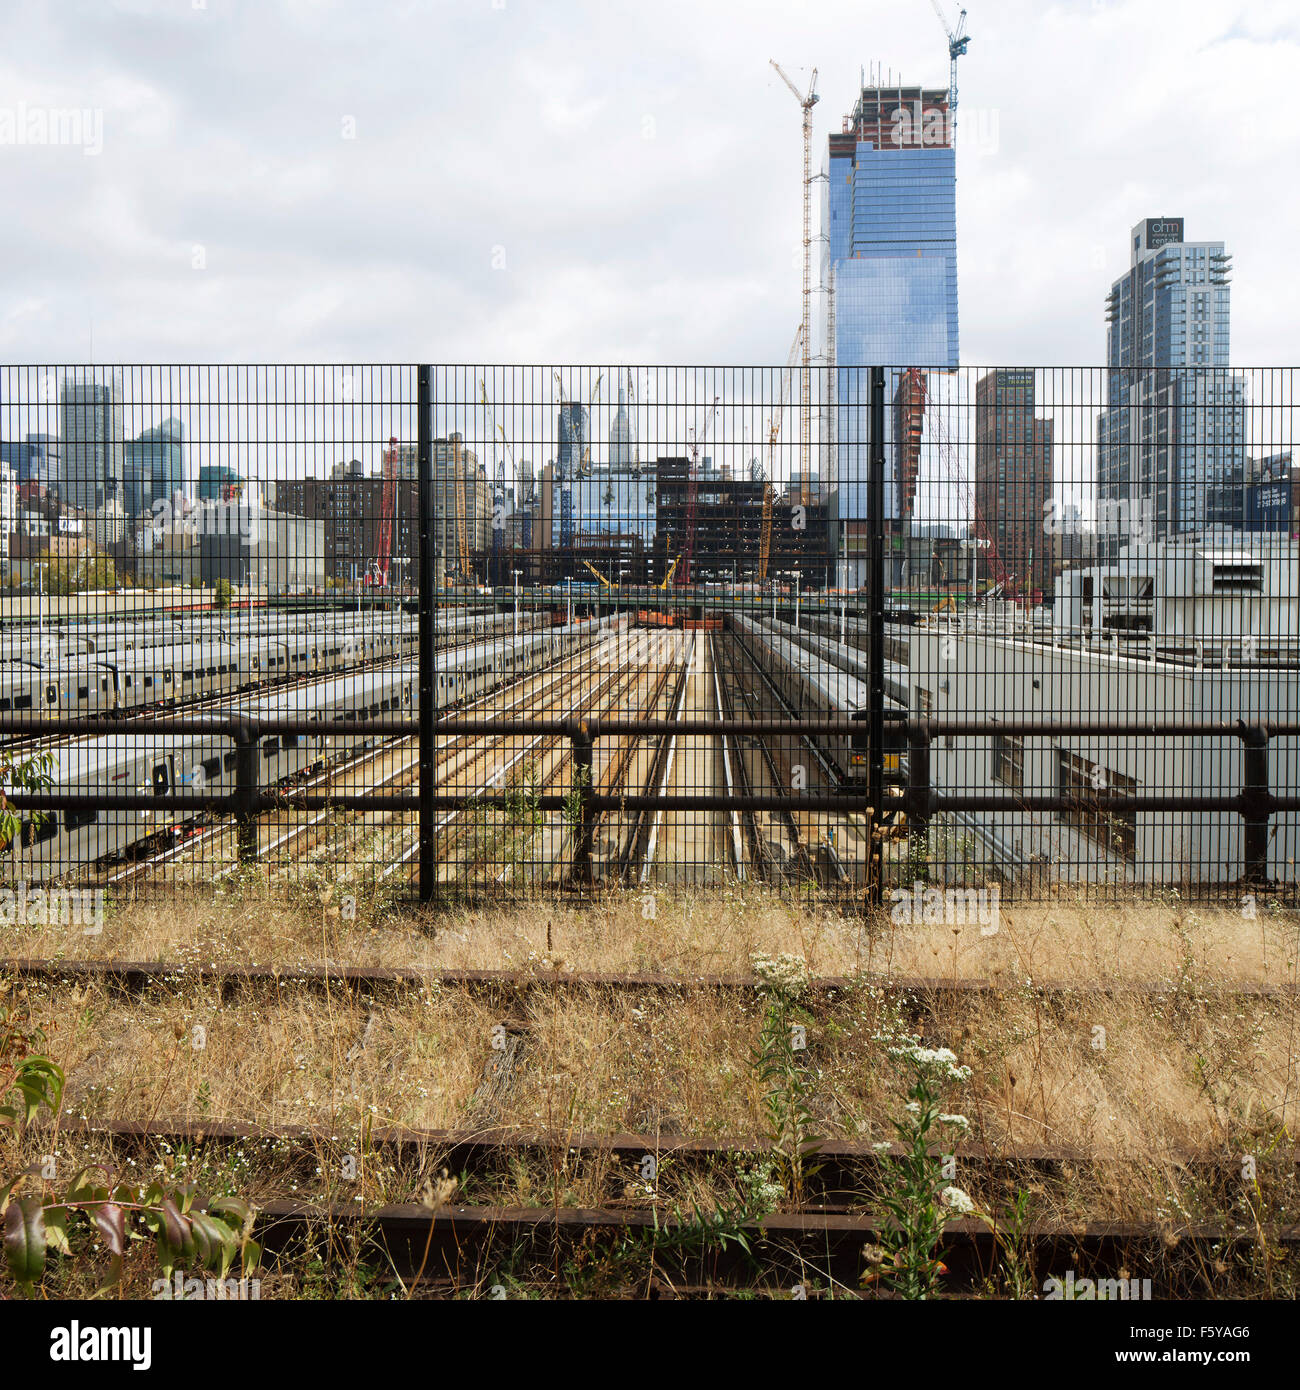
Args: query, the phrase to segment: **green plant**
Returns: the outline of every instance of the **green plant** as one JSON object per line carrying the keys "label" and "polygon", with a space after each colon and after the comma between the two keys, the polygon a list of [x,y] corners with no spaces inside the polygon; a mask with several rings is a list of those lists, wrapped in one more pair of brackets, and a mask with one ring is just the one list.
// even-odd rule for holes
{"label": "green plant", "polygon": [[[120,1282],[129,1242],[153,1236],[155,1252],[165,1278],[178,1268],[200,1267],[218,1270],[223,1280],[238,1257],[244,1276],[259,1263],[260,1247],[250,1238],[255,1213],[243,1199],[230,1195],[203,1202],[190,1185],[156,1181],[146,1184],[113,1181],[111,1171],[100,1164],[78,1170],[63,1194],[49,1192],[41,1175],[41,1192],[24,1194],[17,1191],[32,1172],[18,1173],[0,1188],[4,1254],[8,1271],[21,1290],[31,1297],[45,1273],[49,1251],[71,1257],[78,1230],[101,1242],[109,1255],[109,1270],[95,1292],[103,1294]],[[21,1021],[7,1005],[0,1008],[0,1137],[11,1137],[18,1128],[31,1123],[43,1109],[55,1116],[61,1104],[65,1077],[57,1063],[35,1050],[45,1042],[41,1028]]]}
{"label": "green plant", "polygon": [[944,1270],[939,1248],[946,1224],[957,1217],[976,1213],[974,1205],[963,1190],[950,1184],[944,1154],[930,1151],[937,1138],[967,1131],[967,1117],[943,1110],[943,1093],[950,1084],[964,1084],[971,1076],[970,1067],[960,1066],[951,1050],[923,1048],[916,1035],[887,1033],[876,1036],[908,1080],[904,1114],[892,1122],[902,1154],[893,1156],[889,1142],[877,1145],[886,1186],[878,1201],[889,1221],[864,1282],[880,1281],[906,1299],[926,1299],[932,1295]]}
{"label": "green plant", "polygon": [[213,608],[220,610],[230,609],[233,591],[233,587],[230,580],[224,577],[217,580],[214,591]]}
{"label": "green plant", "polygon": [[[7,800],[6,788],[15,788],[30,792],[40,792],[49,788],[53,783],[54,755],[50,752],[42,752],[25,759],[15,759],[0,752],[0,852],[7,848],[21,827],[21,817]],[[37,811],[32,816],[34,828],[39,829],[43,818]]]}
{"label": "green plant", "polygon": [[820,1148],[808,1102],[814,1087],[800,1056],[806,1049],[806,1034],[812,1020],[797,1003],[808,987],[807,966],[801,957],[783,954],[772,959],[756,954],[751,960],[766,1007],[757,1044],[751,1055],[751,1065],[762,1093],[762,1103],[771,1149],[781,1180],[797,1206],[803,1203],[805,1183],[821,1166],[810,1163]]}

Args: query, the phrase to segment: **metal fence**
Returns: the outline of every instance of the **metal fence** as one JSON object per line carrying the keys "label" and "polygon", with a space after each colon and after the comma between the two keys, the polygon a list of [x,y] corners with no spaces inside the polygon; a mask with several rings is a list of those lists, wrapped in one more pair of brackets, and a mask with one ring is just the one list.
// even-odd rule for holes
{"label": "metal fence", "polygon": [[[1,367],[0,767],[9,781],[8,879],[189,892],[258,872],[290,891],[385,891],[447,902],[626,887],[692,889],[746,881],[886,906],[928,888],[1016,893],[1295,893],[1300,768],[1300,474],[1292,459],[1293,371],[815,368],[802,423],[797,369],[500,367]],[[48,781],[17,788],[20,766]]]}

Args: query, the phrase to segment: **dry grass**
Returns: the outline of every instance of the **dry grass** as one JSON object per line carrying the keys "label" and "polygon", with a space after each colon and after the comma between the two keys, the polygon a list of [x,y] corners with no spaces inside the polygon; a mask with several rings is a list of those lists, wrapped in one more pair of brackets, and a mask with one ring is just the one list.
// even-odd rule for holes
{"label": "dry grass", "polygon": [[1223,984],[1285,984],[1296,982],[1300,913],[1260,905],[1253,917],[1223,906],[1141,901],[1100,902],[1066,901],[1001,908],[997,932],[987,935],[979,925],[895,925],[884,913],[873,926],[813,902],[790,901],[758,888],[738,888],[695,897],[617,893],[593,907],[574,910],[558,904],[422,915],[358,898],[356,920],[345,918],[333,889],[322,883],[300,892],[294,905],[253,891],[229,899],[143,902],[110,908],[102,935],[87,937],[79,926],[0,926],[0,950],[6,954],[294,965],[327,962],[365,966],[518,968],[557,958],[574,970],[663,972],[680,975],[747,973],[752,953],[790,952],[804,957],[814,975],[846,975],[868,971],[900,976],[1091,982],[1198,979]]}

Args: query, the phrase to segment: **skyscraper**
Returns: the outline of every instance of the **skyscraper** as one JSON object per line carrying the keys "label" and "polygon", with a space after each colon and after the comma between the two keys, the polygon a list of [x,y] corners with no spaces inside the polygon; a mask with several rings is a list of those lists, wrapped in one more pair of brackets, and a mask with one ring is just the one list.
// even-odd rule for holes
{"label": "skyscraper", "polygon": [[115,378],[103,383],[90,379],[65,379],[60,390],[61,428],[63,443],[62,498],[64,503],[85,511],[96,511],[108,505],[121,505],[123,482],[123,437],[120,382]]}
{"label": "skyscraper", "polygon": [[626,401],[626,387],[620,383],[617,411],[610,428],[609,443],[609,467],[612,472],[628,472],[632,469],[633,457],[631,429]]}
{"label": "skyscraper", "polygon": [[175,494],[185,492],[183,425],[179,419],[170,417],[159,425],[143,431],[136,440],[125,442],[123,446],[123,508],[127,515],[133,517],[150,513],[156,501],[163,500],[170,503]]}
{"label": "skyscraper", "polygon": [[560,545],[565,548],[571,547],[573,540],[573,515],[572,482],[588,461],[588,411],[580,402],[564,402],[560,408],[558,426],[558,442],[556,475],[560,482]]}
{"label": "skyscraper", "polygon": [[1131,230],[1131,268],[1113,284],[1106,302],[1107,334],[1106,406],[1098,420],[1098,538],[1111,556],[1138,532],[1153,539],[1202,530],[1210,523],[1210,490],[1245,483],[1245,379],[1229,371],[1231,258],[1221,242],[1186,242],[1183,218],[1146,218]]}
{"label": "skyscraper", "polygon": [[1053,494],[1053,424],[1035,415],[1035,373],[1033,369],[1000,369],[981,375],[976,386],[975,435],[975,504],[989,540],[994,541],[1002,563],[1020,589],[1052,590],[1054,529],[1045,524]]}
{"label": "skyscraper", "polygon": [[[867,468],[864,409],[870,382],[865,367],[895,367],[885,387],[892,401],[903,369],[910,367],[955,368],[959,361],[955,199],[955,157],[946,90],[896,86],[864,87],[842,130],[829,138],[824,203],[823,285],[827,294],[824,357],[830,367],[825,432],[839,494],[839,517],[851,520],[865,518]],[[887,515],[897,515],[897,490],[893,477],[893,450],[889,448],[885,491]]]}

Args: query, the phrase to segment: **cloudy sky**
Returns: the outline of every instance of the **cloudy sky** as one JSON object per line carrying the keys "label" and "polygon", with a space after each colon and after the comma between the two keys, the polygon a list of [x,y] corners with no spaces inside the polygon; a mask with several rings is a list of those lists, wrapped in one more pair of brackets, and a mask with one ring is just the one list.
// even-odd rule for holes
{"label": "cloudy sky", "polygon": [[[94,361],[560,361],[781,363],[798,320],[800,111],[767,61],[775,57],[801,83],[818,67],[817,160],[854,98],[860,65],[877,64],[912,83],[944,84],[947,44],[929,0],[657,0],[653,5],[612,0],[60,0],[8,5],[0,61],[0,360],[73,362]],[[1300,59],[1300,8],[1291,0],[970,0],[970,49],[960,68],[959,257],[962,361],[1092,365],[1104,357],[1103,295],[1127,262],[1127,229],[1144,215],[1185,216],[1189,237],[1224,239],[1234,254],[1232,357],[1240,365],[1293,363],[1300,308],[1292,245],[1300,211],[1300,135],[1292,110]],[[13,143],[23,114],[70,107],[92,112],[80,144]]]}

